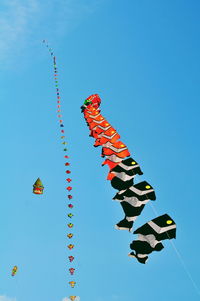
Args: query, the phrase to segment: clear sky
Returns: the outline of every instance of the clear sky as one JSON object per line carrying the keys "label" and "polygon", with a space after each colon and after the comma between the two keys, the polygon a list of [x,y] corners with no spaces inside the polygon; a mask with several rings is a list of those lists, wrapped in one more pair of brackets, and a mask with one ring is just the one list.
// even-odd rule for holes
{"label": "clear sky", "polygon": [[[2,0],[0,4],[0,54],[1,80],[0,99],[1,103],[0,118],[1,133],[0,166],[1,191],[0,214],[0,301],[62,301],[64,297],[74,294],[80,296],[82,301],[139,301],[200,300],[196,286],[200,288],[199,237],[199,196],[200,144],[199,139],[200,85],[200,21],[199,16],[200,4],[198,0],[47,0]],[[119,204],[111,200],[116,192],[106,180],[108,167],[101,167],[100,149],[95,147],[79,108],[87,96],[97,92],[102,99],[101,112],[121,135],[121,139],[128,147],[134,159],[141,165],[144,175],[135,181],[147,180],[154,188],[157,198],[153,205],[159,215],[167,213],[177,222],[177,239],[173,241],[179,256],[169,241],[164,241],[165,249],[159,253],[153,252],[145,266],[128,257],[129,245],[134,237],[131,233],[114,229],[114,225],[124,217]],[[74,207],[75,280],[77,284],[73,291],[67,284],[71,279],[68,272],[67,219],[66,176],[58,122],[56,114],[56,100],[51,57],[42,42],[46,38],[55,51],[59,72],[59,84],[62,100],[62,109],[71,164]],[[135,229],[155,217],[152,207],[148,203],[135,224]],[[32,194],[32,185],[39,176],[45,187],[43,196]],[[20,269],[15,277],[11,277],[11,270],[15,264]]]}

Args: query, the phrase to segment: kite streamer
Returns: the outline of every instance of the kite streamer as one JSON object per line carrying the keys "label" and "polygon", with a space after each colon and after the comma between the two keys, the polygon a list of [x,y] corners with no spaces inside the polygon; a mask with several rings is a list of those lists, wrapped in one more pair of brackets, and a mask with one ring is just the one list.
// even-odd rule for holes
{"label": "kite streamer", "polygon": [[[101,103],[101,100],[98,94],[93,94],[87,98],[81,108],[83,114],[90,131],[90,136],[96,139],[95,140],[94,147],[102,146],[102,151],[101,156],[106,159],[101,165],[108,165],[109,169],[107,180],[110,180],[112,187],[118,191],[113,199],[119,202],[124,212],[124,218],[115,225],[115,229],[132,231],[133,224],[137,218],[142,212],[145,206],[150,200],[152,201],[156,200],[155,192],[152,186],[148,182],[143,181],[134,185],[134,179],[136,175],[142,175],[143,173],[139,165],[130,155],[130,153],[126,145],[121,141],[119,141],[120,135],[101,114],[99,107]],[[161,241],[165,239],[171,239],[176,237],[176,225],[169,215],[165,214],[150,221],[134,231],[134,234],[138,234],[138,239],[133,241],[130,245],[132,251],[129,255],[130,257],[134,257],[141,263],[146,263],[149,254],[153,252],[162,250],[164,247]]]}
{"label": "kite streamer", "polygon": [[[58,71],[56,59],[53,49],[49,47],[47,40],[43,40],[44,45],[47,47],[53,60],[54,80],[56,92],[57,104],[57,115],[60,129],[60,133],[61,145],[65,147],[63,149],[65,162],[64,165],[66,169],[65,172],[67,175],[71,174],[70,166],[69,157],[67,154],[68,150],[66,147],[67,144],[64,127],[64,123],[61,108],[61,97],[60,93],[58,75]],[[74,198],[71,194],[72,189],[73,189],[70,183],[72,181],[71,177],[68,176],[66,179],[67,184],[66,185],[66,190],[68,201],[67,199],[69,209],[67,213],[67,218],[69,219],[69,223],[67,224],[68,228],[71,231],[67,231],[67,240],[71,239],[70,240],[67,245],[68,251],[70,254],[70,256],[68,256],[68,277],[67,277],[70,281],[68,281],[68,283],[69,287],[74,288],[76,283],[73,278],[71,281],[71,276],[72,277],[73,277],[75,273],[75,268],[71,265],[75,258],[73,255],[73,250],[75,246],[71,241],[73,242],[73,238],[74,234],[72,233],[71,232],[74,225],[71,221],[72,220],[74,215],[71,211],[74,207],[74,206],[70,201]],[[69,296],[70,300],[76,300],[76,296]]]}

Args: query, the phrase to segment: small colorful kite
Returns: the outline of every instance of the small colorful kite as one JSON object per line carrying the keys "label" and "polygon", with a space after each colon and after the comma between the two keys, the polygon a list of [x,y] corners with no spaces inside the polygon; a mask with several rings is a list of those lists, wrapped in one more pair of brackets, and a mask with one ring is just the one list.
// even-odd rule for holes
{"label": "small colorful kite", "polygon": [[67,246],[69,250],[72,250],[74,247],[74,245],[72,244],[70,244]]}
{"label": "small colorful kite", "polygon": [[78,296],[71,296],[69,297],[71,301],[80,301],[80,297]]}
{"label": "small colorful kite", "polygon": [[70,262],[72,262],[74,260],[74,256],[68,256]]}
{"label": "small colorful kite", "polygon": [[75,271],[75,269],[73,268],[69,268],[69,271],[71,275],[73,275]]}
{"label": "small colorful kite", "polygon": [[74,234],[70,233],[66,235],[68,236],[67,237],[70,239],[74,236],[72,235]]}
{"label": "small colorful kite", "polygon": [[14,266],[12,270],[12,274],[10,275],[15,276],[16,272],[17,274],[18,268],[17,266]]}
{"label": "small colorful kite", "polygon": [[80,301],[80,297],[78,296],[71,296],[64,298],[63,301]]}
{"label": "small colorful kite", "polygon": [[72,288],[74,288],[76,283],[75,281],[70,281],[69,283]]}
{"label": "small colorful kite", "polygon": [[33,193],[35,194],[39,194],[39,195],[43,194],[44,187],[39,177],[34,184],[33,187]]}

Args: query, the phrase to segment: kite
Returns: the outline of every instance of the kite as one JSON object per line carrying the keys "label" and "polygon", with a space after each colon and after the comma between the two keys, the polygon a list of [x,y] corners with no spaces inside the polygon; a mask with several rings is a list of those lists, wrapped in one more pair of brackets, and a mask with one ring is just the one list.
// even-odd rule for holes
{"label": "kite", "polygon": [[70,268],[69,271],[71,275],[73,275],[75,271],[75,269],[74,268]]}
{"label": "kite", "polygon": [[74,245],[72,244],[70,244],[67,246],[69,250],[72,250],[74,247]]}
{"label": "kite", "polygon": [[80,297],[78,296],[71,296],[69,297],[71,301],[80,301]]}
{"label": "kite", "polygon": [[70,281],[69,283],[72,288],[74,288],[76,283],[75,281]]}
{"label": "kite", "polygon": [[[86,123],[90,131],[89,135],[95,139],[94,147],[102,146],[101,156],[106,159],[101,166],[108,165],[109,169],[107,178],[110,182],[112,187],[117,190],[117,192],[113,199],[119,202],[123,210],[124,218],[115,225],[115,229],[132,231],[133,224],[137,218],[142,212],[146,204],[150,201],[155,201],[156,197],[154,189],[147,181],[144,181],[134,184],[134,177],[143,175],[140,165],[133,159],[126,145],[120,140],[121,138],[116,130],[102,115],[100,109],[101,100],[98,94],[93,94],[87,98],[81,107],[81,111],[84,115]],[[136,253],[132,252],[128,255],[137,258],[140,263],[145,263],[150,253],[155,250],[161,249],[162,243],[156,241],[158,240],[175,238],[175,234],[176,224],[167,214],[160,216],[134,231],[134,234],[139,234],[138,240],[132,242],[130,246]],[[147,225],[154,225],[158,225],[151,229],[147,235],[142,233],[145,228],[146,230]],[[167,231],[172,229],[173,225],[173,235]],[[167,228],[165,223],[170,224]],[[159,235],[162,231],[163,235]],[[151,238],[151,242],[147,241]]]}
{"label": "kite", "polygon": [[14,266],[12,270],[12,274],[10,275],[15,276],[16,272],[17,274],[18,268],[17,266]]}
{"label": "kite", "polygon": [[64,299],[63,301],[80,301],[80,297],[78,296],[69,296],[69,300],[67,297],[66,300]]}
{"label": "kite", "polygon": [[141,213],[146,203],[150,200],[155,200],[156,198],[154,190],[146,181],[144,181],[132,186],[131,186],[127,189],[119,192],[115,195],[113,199],[119,201],[123,209],[125,214],[125,218],[115,225],[116,230],[117,229],[125,229],[129,228],[129,232],[130,230],[131,232],[133,223],[136,219]]}
{"label": "kite", "polygon": [[34,184],[33,187],[33,193],[36,194],[43,194],[44,187],[39,177]]}
{"label": "kite", "polygon": [[[44,46],[45,44],[49,51],[53,61],[53,71],[56,94],[57,106],[57,113],[59,129],[59,134],[61,141],[61,142],[62,151],[64,151],[64,160],[65,160],[64,164],[65,172],[68,176],[65,180],[66,180],[66,184],[65,191],[67,193],[66,198],[67,196],[67,205],[70,210],[71,210],[75,207],[72,203],[68,203],[70,199],[71,201],[73,197],[71,194],[70,194],[73,188],[69,183],[73,180],[69,176],[69,174],[71,174],[70,166],[69,157],[66,152],[68,152],[68,143],[66,140],[65,132],[65,128],[61,108],[61,95],[59,87],[58,72],[57,64],[53,49],[49,47],[47,40],[43,40]],[[74,215],[72,212],[67,212],[67,218],[72,219]],[[70,252],[74,248],[74,244],[68,244],[67,246]],[[74,224],[68,221],[67,225],[70,229],[73,228]],[[74,233],[70,233],[66,235],[68,239],[72,239]],[[70,264],[74,259],[74,256],[69,256],[69,260]],[[73,288],[76,282],[71,281],[73,282],[69,282],[70,286]],[[75,270],[74,267],[69,266],[69,270],[71,271]]]}
{"label": "kite", "polygon": [[74,234],[70,233],[66,235],[68,236],[67,237],[70,239],[74,236],[72,235]]}
{"label": "kite", "polygon": [[66,297],[63,299],[61,300],[64,301],[80,301],[80,297],[78,296],[71,295],[73,296]]}
{"label": "kite", "polygon": [[164,214],[164,215],[158,217],[150,221],[134,231],[134,234],[138,234],[138,239],[133,241],[130,245],[130,247],[134,252],[129,253],[130,258],[131,257],[135,257],[140,263],[146,263],[146,262],[148,258],[148,254],[152,253],[154,251],[161,251],[164,247],[162,243],[161,242],[162,240],[176,238],[176,225],[175,223],[168,214]]}

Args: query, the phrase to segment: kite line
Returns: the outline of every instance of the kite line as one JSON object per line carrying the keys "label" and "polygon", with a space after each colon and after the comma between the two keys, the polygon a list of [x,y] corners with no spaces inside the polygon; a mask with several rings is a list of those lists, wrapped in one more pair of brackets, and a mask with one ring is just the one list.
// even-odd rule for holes
{"label": "kite line", "polygon": [[[174,251],[176,254],[183,268],[191,282],[193,286],[196,291],[196,292],[200,297],[200,291],[198,287],[189,270],[183,258],[182,257],[182,256],[179,251],[175,245],[173,241],[170,240],[170,242]],[[152,203],[150,203],[152,209],[155,215],[157,216],[158,214],[157,210],[155,209]]]}
{"label": "kite line", "polygon": [[[60,131],[60,135],[61,143],[63,147],[64,154],[64,158],[65,160],[64,165],[66,169],[65,172],[67,176],[66,180],[67,184],[66,185],[67,194],[68,202],[67,200],[68,211],[67,215],[68,219],[68,223],[67,225],[68,229],[67,238],[68,242],[67,246],[69,254],[68,259],[68,265],[69,279],[68,283],[69,287],[74,288],[76,284],[76,282],[73,278],[75,271],[75,269],[72,262],[73,262],[75,258],[73,255],[73,250],[75,246],[72,239],[74,235],[73,230],[74,225],[72,222],[73,216],[74,216],[72,212],[74,207],[73,200],[72,202],[73,197],[71,194],[72,186],[69,185],[72,180],[70,176],[71,172],[70,167],[69,157],[67,154],[68,150],[66,146],[67,144],[65,133],[64,126],[63,118],[61,108],[61,98],[59,86],[58,75],[58,71],[56,59],[53,49],[49,47],[48,41],[44,40],[43,41],[44,45],[47,47],[53,60],[54,80],[56,92],[57,104],[57,115],[59,123]],[[66,300],[76,301],[80,300],[80,297],[76,296],[68,296],[70,298]]]}

